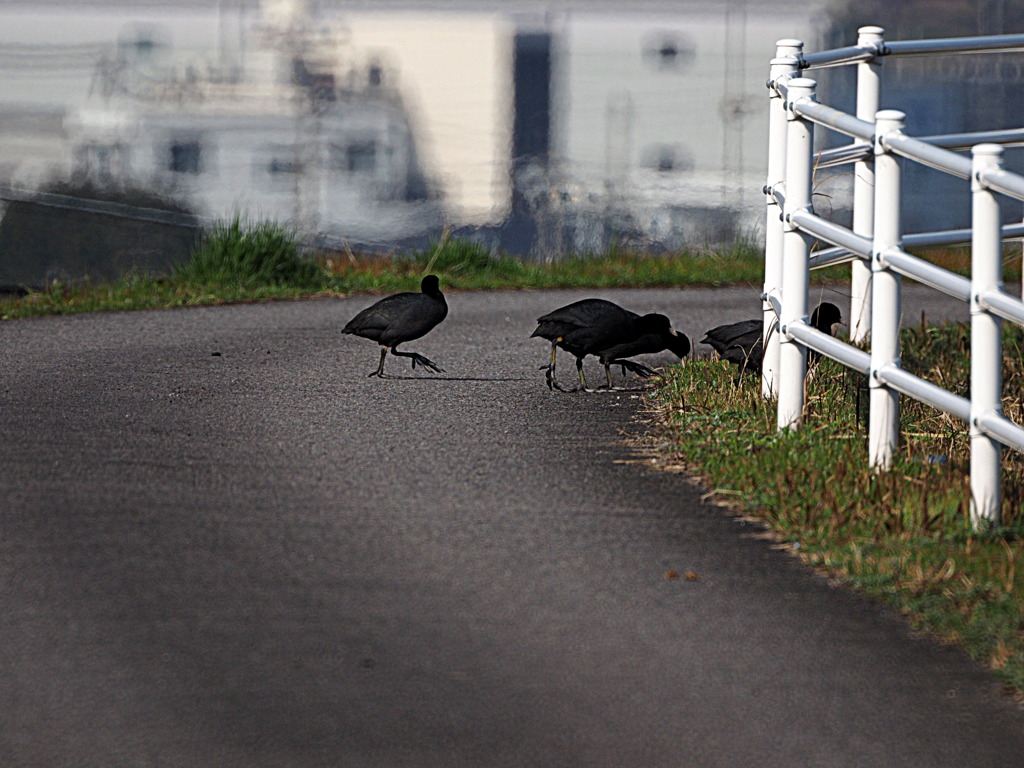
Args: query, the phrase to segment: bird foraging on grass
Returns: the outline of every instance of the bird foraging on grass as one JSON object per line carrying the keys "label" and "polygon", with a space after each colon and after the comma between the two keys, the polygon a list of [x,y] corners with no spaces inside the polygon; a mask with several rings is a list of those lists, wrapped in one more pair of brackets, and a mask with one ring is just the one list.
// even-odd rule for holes
{"label": "bird foraging on grass", "polygon": [[[752,319],[718,326],[707,331],[700,343],[711,346],[721,358],[737,366],[739,375],[746,373],[760,375],[763,357],[763,319]],[[841,310],[835,305],[824,301],[813,312],[809,321],[815,328],[830,335],[835,335],[836,326],[842,323]]]}
{"label": "bird foraging on grass", "polygon": [[440,290],[438,276],[428,275],[421,280],[421,293],[407,292],[390,295],[365,308],[349,321],[342,332],[373,340],[381,345],[380,363],[376,371],[370,373],[369,377],[394,378],[384,373],[385,358],[389,348],[393,355],[411,358],[413,370],[417,364],[435,373],[444,373],[444,369],[426,357],[417,353],[398,351],[399,344],[421,338],[446,318],[448,307],[444,296]]}

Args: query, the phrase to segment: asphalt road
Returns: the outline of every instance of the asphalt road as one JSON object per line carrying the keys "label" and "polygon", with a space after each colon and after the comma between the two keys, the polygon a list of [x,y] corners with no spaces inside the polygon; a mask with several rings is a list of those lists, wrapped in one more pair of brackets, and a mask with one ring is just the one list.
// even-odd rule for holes
{"label": "asphalt road", "polygon": [[[0,764],[6,768],[455,768],[865,767],[1018,766],[1024,753],[1024,714],[978,664],[910,630],[905,620],[810,573],[743,522],[701,502],[701,491],[680,476],[653,471],[631,458],[622,436],[640,430],[636,394],[551,394],[542,382],[547,343],[529,338],[534,318],[580,293],[449,294],[451,313],[443,326],[409,347],[440,363],[448,374],[387,381],[366,378],[377,362],[376,345],[338,332],[369,297],[162,312],[50,318],[0,323]],[[598,292],[638,310],[661,309],[689,334],[757,312],[756,292],[742,290]],[[408,372],[406,361],[388,357],[389,372]],[[669,570],[698,575],[697,580],[665,579]],[[913,294],[905,302],[907,317],[920,315]]]}

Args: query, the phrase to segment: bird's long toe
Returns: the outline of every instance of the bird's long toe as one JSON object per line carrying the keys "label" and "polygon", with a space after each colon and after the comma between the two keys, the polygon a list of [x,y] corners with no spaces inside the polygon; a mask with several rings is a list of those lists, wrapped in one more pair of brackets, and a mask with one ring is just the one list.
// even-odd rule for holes
{"label": "bird's long toe", "polygon": [[545,371],[545,379],[549,390],[554,390],[557,388],[559,388],[555,379],[553,370],[548,366],[542,366],[541,369]]}
{"label": "bird's long toe", "polygon": [[442,373],[446,372],[443,368],[424,356],[420,355],[416,355],[413,359],[413,367],[414,369],[417,363],[422,367],[434,373]]}

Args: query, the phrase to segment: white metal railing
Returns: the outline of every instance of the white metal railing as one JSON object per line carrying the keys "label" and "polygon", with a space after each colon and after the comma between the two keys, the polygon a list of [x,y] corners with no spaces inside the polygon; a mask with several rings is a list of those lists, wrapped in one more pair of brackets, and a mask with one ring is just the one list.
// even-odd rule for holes
{"label": "white metal railing", "polygon": [[[1002,240],[1024,235],[1024,223],[1001,225],[997,194],[1024,201],[1024,178],[1002,168],[1003,146],[1024,143],[1024,128],[942,136],[914,137],[904,134],[904,113],[879,109],[881,59],[886,56],[1024,51],[1024,34],[886,43],[880,27],[862,27],[855,46],[805,55],[801,40],[780,40],[769,74],[769,144],[765,262],[762,393],[777,398],[779,429],[798,427],[803,413],[807,349],[814,350],[868,376],[870,389],[869,458],[876,469],[889,467],[898,443],[899,395],[910,396],[967,422],[970,436],[971,519],[975,527],[999,523],[1001,511],[1000,469],[1003,445],[1024,453],[1024,428],[1002,417],[1002,320],[1024,325],[1024,303],[1002,290]],[[905,276],[971,304],[971,366],[970,399],[957,396],[900,368],[901,279]],[[907,235],[900,230],[901,157],[970,181],[972,228]],[[850,316],[851,345],[815,330],[808,322],[809,269],[852,261]],[[813,169],[851,163],[855,166],[852,230],[815,215],[811,195]],[[802,76],[804,70],[845,65],[857,66],[857,114],[849,114],[816,101],[816,81]],[[906,247],[970,242],[973,264],[969,280],[907,253]],[[815,155],[813,143],[815,125],[851,137],[850,144]],[[816,240],[833,246],[812,256],[811,249]],[[870,353],[853,345],[870,340]],[[971,148],[970,159],[953,150]]]}

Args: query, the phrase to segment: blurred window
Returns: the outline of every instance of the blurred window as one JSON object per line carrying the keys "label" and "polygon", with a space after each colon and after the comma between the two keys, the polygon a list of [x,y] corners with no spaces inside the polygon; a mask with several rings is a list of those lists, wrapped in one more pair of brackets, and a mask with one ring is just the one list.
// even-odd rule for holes
{"label": "blurred window", "polygon": [[655,144],[647,146],[642,152],[641,161],[642,166],[655,170],[661,173],[667,173],[693,170],[695,166],[694,156],[685,147],[675,144]]}
{"label": "blurred window", "polygon": [[678,34],[654,33],[646,38],[642,44],[642,55],[649,65],[659,70],[665,71],[686,69],[696,56],[696,46],[686,35]]}
{"label": "blurred window", "polygon": [[333,166],[338,169],[355,173],[373,173],[377,167],[377,149],[376,142],[372,141],[357,142],[346,145],[331,145],[331,157]]}
{"label": "blurred window", "polygon": [[303,170],[303,164],[293,158],[272,158],[268,165],[268,169],[271,174],[300,174]]}
{"label": "blurred window", "polygon": [[108,145],[92,143],[80,146],[75,151],[75,171],[93,179],[106,180],[119,177],[126,172],[126,149],[121,145]]}
{"label": "blurred window", "polygon": [[201,146],[199,141],[173,141],[169,148],[169,161],[168,170],[177,173],[187,173],[198,174],[200,170]]}

